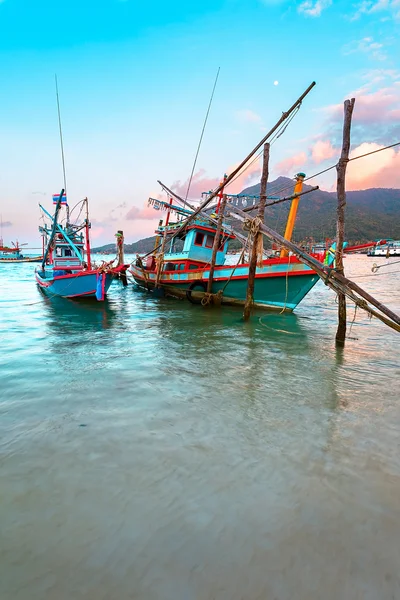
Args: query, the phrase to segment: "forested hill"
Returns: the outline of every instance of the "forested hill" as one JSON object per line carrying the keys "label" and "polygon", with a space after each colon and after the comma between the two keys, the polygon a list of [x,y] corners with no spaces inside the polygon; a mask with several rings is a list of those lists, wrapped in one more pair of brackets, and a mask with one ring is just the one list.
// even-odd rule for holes
{"label": "forested hill", "polygon": [[[400,240],[400,189],[380,188],[347,192],[346,225],[346,239],[351,243],[368,241],[388,237]],[[317,240],[335,237],[337,200],[336,193],[318,190],[301,197],[294,235],[296,242],[311,237]],[[283,232],[290,203],[283,203],[266,209],[265,214],[266,221],[272,228]],[[293,190],[293,180],[280,176],[278,179],[268,184],[268,194],[272,196],[283,197],[291,194]],[[147,253],[154,247],[155,235],[130,244],[125,244],[125,253]],[[261,185],[257,184],[243,190],[242,194],[255,195],[259,194]],[[115,243],[93,249],[97,252],[115,252]],[[239,199],[238,207],[249,206],[249,201]],[[311,189],[305,183],[303,190]]]}

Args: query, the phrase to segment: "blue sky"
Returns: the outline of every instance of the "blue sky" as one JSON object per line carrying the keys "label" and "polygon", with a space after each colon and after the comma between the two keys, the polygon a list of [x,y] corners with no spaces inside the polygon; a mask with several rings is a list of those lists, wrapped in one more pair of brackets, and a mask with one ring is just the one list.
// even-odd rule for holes
{"label": "blue sky", "polygon": [[[124,228],[130,241],[151,234],[153,225],[143,207],[149,195],[158,193],[157,179],[181,187],[189,176],[216,71],[221,68],[218,84],[197,166],[196,192],[222,175],[240,160],[313,79],[317,84],[284,135],[271,148],[271,178],[280,174],[291,176],[300,169],[312,174],[335,162],[340,144],[341,102],[352,93],[356,98],[352,148],[369,149],[400,140],[400,76],[398,31],[400,24],[400,0],[329,1],[229,0],[146,2],[111,0],[95,1],[0,0],[0,124],[2,133],[0,145],[0,210],[4,221],[13,223],[2,232],[6,242],[17,237],[33,244],[37,243],[38,200],[49,206],[52,193],[60,190],[62,178],[53,74],[58,74],[66,156],[68,191],[71,203],[89,195],[94,236],[98,242],[111,241],[115,230]],[[376,185],[400,186],[399,154],[394,151],[352,173],[352,188]],[[329,190],[334,182],[331,175],[316,182]],[[252,176],[242,183],[254,183],[258,175]]]}

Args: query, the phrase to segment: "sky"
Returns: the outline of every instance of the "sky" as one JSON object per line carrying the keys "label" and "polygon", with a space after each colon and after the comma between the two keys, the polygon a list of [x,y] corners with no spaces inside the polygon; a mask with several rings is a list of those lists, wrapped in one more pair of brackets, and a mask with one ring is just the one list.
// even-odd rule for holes
{"label": "sky", "polygon": [[[0,0],[0,210],[5,244],[17,238],[33,247],[39,246],[39,201],[51,211],[51,196],[62,188],[63,182],[54,77],[58,76],[66,166],[69,206],[88,196],[90,203],[93,245],[113,242],[116,230],[123,229],[128,243],[152,234],[160,214],[147,207],[147,197],[161,194],[157,179],[185,194],[216,73],[220,72],[189,196],[192,200],[212,188],[241,161],[313,80],[317,83],[284,133],[270,148],[270,181],[280,175],[291,177],[300,170],[311,176],[336,162],[340,153],[344,98],[356,97],[353,119],[351,156],[356,156],[400,141],[400,0],[208,0],[140,2],[136,0]],[[371,187],[400,187],[400,150],[396,147],[349,164],[346,189],[365,189]],[[260,165],[256,162],[227,191],[234,193],[258,181]],[[335,190],[335,169],[311,181],[324,189]]]}

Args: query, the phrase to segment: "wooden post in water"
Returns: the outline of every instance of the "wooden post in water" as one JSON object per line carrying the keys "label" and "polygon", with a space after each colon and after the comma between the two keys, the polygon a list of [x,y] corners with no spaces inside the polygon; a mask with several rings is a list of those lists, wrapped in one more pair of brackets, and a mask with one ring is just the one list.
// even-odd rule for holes
{"label": "wooden post in water", "polygon": [[[339,274],[344,275],[343,256],[343,250],[345,223],[345,217],[346,195],[345,186],[346,172],[350,148],[350,140],[351,122],[355,99],[344,101],[344,114],[343,137],[341,156],[336,167],[337,171],[337,197],[338,201],[337,210],[336,254],[336,269]],[[347,323],[346,322],[346,297],[344,293],[338,292],[338,327],[336,335],[336,345],[344,345],[346,336]]]}
{"label": "wooden post in water", "polygon": [[[122,230],[118,230],[116,235],[117,241],[117,266],[122,266],[124,263],[124,235]],[[128,286],[126,271],[124,271],[119,274],[119,278],[120,278],[124,286]]]}
{"label": "wooden post in water", "polygon": [[[243,316],[244,320],[248,320],[250,316],[254,293],[255,277],[258,255],[259,245],[262,244],[263,238],[262,233],[258,231],[253,235],[249,268],[248,282],[245,306]],[[264,214],[266,202],[266,192],[268,177],[269,155],[270,146],[269,142],[264,144],[262,174],[260,188],[260,199],[257,216],[263,224],[264,220]],[[262,246],[261,248],[261,258],[262,256]]]}
{"label": "wooden post in water", "polygon": [[214,239],[210,267],[209,277],[207,285],[207,293],[211,294],[214,273],[217,253],[220,246],[220,240],[223,220],[227,199],[226,195],[224,194],[220,202],[218,210],[218,218],[217,227]]}
{"label": "wooden post in water", "polygon": [[124,264],[124,235],[122,230],[118,230],[116,235],[117,241],[117,266],[120,266]]}

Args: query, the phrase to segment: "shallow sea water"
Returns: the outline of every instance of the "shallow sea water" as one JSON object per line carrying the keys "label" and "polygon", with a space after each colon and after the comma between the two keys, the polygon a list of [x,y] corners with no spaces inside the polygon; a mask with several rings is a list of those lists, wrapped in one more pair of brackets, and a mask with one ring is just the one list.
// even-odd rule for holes
{"label": "shallow sea water", "polygon": [[[157,299],[132,287],[112,286],[107,303],[44,298],[33,282],[33,265],[0,266],[0,505],[0,599],[5,600],[383,600],[400,599],[400,335],[358,312],[344,351],[335,349],[336,307],[334,294],[320,282],[293,314],[256,313],[245,325],[237,308],[206,309],[173,299]],[[395,311],[400,312],[400,263],[371,274],[372,259],[360,255],[346,258],[345,272]]]}

